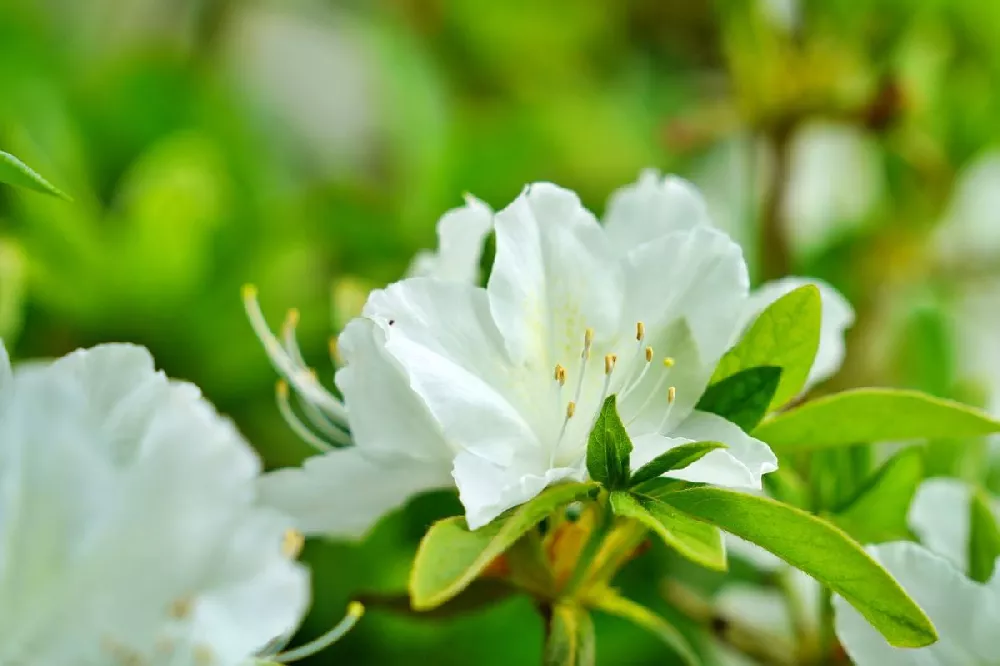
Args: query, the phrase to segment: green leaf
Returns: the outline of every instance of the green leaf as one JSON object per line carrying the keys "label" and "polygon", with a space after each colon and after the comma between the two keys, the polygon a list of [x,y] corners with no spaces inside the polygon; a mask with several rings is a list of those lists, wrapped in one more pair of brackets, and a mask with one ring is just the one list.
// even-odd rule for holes
{"label": "green leaf", "polygon": [[644,465],[632,475],[629,485],[633,488],[649,480],[656,478],[669,471],[682,469],[699,460],[711,451],[726,447],[724,443],[703,441],[701,442],[691,442],[670,449]]}
{"label": "green leaf", "polygon": [[782,374],[781,368],[770,366],[764,366],[742,370],[709,386],[699,401],[696,408],[701,411],[709,412],[723,417],[737,425],[746,432],[752,431],[765,415],[778,387]]}
{"label": "green leaf", "polygon": [[593,666],[596,660],[595,643],[595,634],[592,620],[587,610],[574,602],[559,602],[552,607],[543,659],[544,666]]}
{"label": "green leaf", "polygon": [[907,515],[911,501],[924,475],[923,451],[917,447],[910,447],[901,451],[891,458],[871,477],[863,488],[843,507],[837,510],[831,520],[862,543],[878,543],[888,541],[910,539],[910,533],[907,524]]}
{"label": "green leaf", "polygon": [[779,298],[763,311],[746,331],[738,344],[727,352],[720,361],[710,384],[714,384],[743,370],[764,366],[773,366],[782,370],[779,384],[770,403],[770,409],[776,409],[795,397],[802,391],[814,361],[819,344],[822,312],[820,293],[816,285],[804,285]]}
{"label": "green leaf", "polygon": [[594,608],[603,612],[623,618],[649,631],[657,636],[677,654],[687,666],[698,666],[701,662],[682,633],[667,621],[646,608],[617,594],[609,588],[604,588],[587,598],[587,602]]}
{"label": "green leaf", "polygon": [[44,178],[13,155],[0,150],[0,183],[4,183],[70,200],[68,196],[55,187]]}
{"label": "green leaf", "polygon": [[810,514],[771,499],[719,488],[705,486],[664,493],[659,498],[695,518],[717,526],[765,549],[816,579],[847,600],[895,647],[921,647],[932,643],[937,639],[934,627],[921,609],[907,595],[893,577],[867,554],[861,546],[838,528]]}
{"label": "green leaf", "polygon": [[862,443],[923,438],[980,436],[1000,432],[1000,423],[981,411],[959,403],[930,396],[916,391],[879,388],[868,388],[848,391],[820,398],[769,419],[756,428],[753,435],[769,444],[775,451],[789,453]]}
{"label": "green leaf", "polygon": [[656,498],[639,493],[616,491],[611,494],[611,504],[614,511],[619,516],[636,520],[659,536],[664,543],[695,563],[715,571],[725,571],[728,567],[722,534],[716,527],[693,519],[666,503]]}
{"label": "green leaf", "polygon": [[630,474],[630,456],[633,446],[617,411],[615,395],[610,395],[605,401],[589,437],[586,459],[587,468],[591,478],[610,489],[617,489],[627,487]]}
{"label": "green leaf", "polygon": [[972,579],[982,583],[990,579],[993,573],[995,562],[1000,553],[1000,534],[995,517],[991,508],[989,499],[981,489],[977,489],[972,495],[970,506],[969,565],[969,574]]}
{"label": "green leaf", "polygon": [[535,498],[477,530],[470,531],[463,517],[448,518],[435,523],[421,541],[414,562],[409,584],[411,600],[415,610],[432,610],[454,597],[471,584],[492,561],[510,548],[523,536],[557,508],[586,496],[598,486],[594,483],[568,483],[554,486],[545,490]]}

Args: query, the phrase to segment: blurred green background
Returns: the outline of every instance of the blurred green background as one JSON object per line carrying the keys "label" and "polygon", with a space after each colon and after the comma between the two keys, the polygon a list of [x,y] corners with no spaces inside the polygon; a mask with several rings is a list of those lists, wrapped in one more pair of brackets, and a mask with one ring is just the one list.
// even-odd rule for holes
{"label": "blurred green background", "polygon": [[[21,157],[75,199],[71,204],[29,193],[0,189],[0,334],[18,358],[59,355],[101,341],[128,340],[148,345],[168,374],[194,381],[256,444],[269,466],[297,465],[310,451],[283,424],[273,403],[274,375],[242,312],[240,285],[256,283],[268,318],[277,328],[287,307],[300,308],[303,352],[329,377],[326,340],[359,308],[368,289],[400,277],[416,249],[433,246],[435,220],[467,191],[501,208],[528,182],[547,179],[576,190],[599,213],[608,195],[650,166],[689,177],[704,189],[716,221],[743,244],[757,281],[792,273],[820,276],[841,288],[859,311],[846,367],[826,388],[870,384],[910,386],[1000,410],[1000,240],[1000,85],[1000,5],[992,0],[851,0],[589,1],[372,0],[367,2],[214,0],[0,0],[0,147]],[[538,662],[543,628],[524,599],[485,613],[446,621],[400,616],[374,608],[348,638],[310,663],[387,664],[529,664]],[[422,497],[359,545],[310,543],[304,557],[313,566],[317,603],[302,632],[306,638],[335,623],[358,591],[401,592],[415,546],[429,522],[458,511],[454,497]],[[665,664],[666,651],[652,638],[621,621],[598,620],[599,664]],[[685,567],[656,546],[620,579],[629,594],[663,611],[656,587],[667,576],[712,586],[719,582]],[[930,445],[930,472],[991,479],[987,443],[961,449]]]}

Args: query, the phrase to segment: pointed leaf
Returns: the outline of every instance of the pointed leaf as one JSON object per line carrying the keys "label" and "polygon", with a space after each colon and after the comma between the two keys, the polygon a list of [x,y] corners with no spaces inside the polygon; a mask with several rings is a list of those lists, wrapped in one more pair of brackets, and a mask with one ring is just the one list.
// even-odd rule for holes
{"label": "pointed leaf", "polygon": [[746,331],[739,343],[723,356],[712,378],[712,385],[743,370],[763,366],[779,367],[782,371],[779,384],[770,403],[771,410],[782,406],[801,392],[811,369],[818,349],[821,329],[822,307],[819,289],[810,284],[798,288],[779,298],[763,311]]}
{"label": "pointed leaf", "polygon": [[566,601],[554,604],[549,622],[543,661],[544,666],[593,666],[596,660],[595,645],[595,636],[593,622],[587,610],[575,603]]}
{"label": "pointed leaf", "polygon": [[684,636],[679,630],[664,619],[646,608],[619,595],[609,588],[605,587],[598,592],[588,596],[587,601],[592,607],[603,612],[623,618],[649,631],[658,637],[676,653],[687,666],[698,666],[701,662]]}
{"label": "pointed leaf", "polygon": [[691,518],[667,503],[643,494],[618,491],[611,494],[611,504],[615,513],[622,517],[634,519],[657,534],[666,545],[697,564],[716,571],[724,571],[728,568],[725,549],[722,535],[718,528]]}
{"label": "pointed leaf", "polygon": [[982,583],[987,581],[992,577],[995,563],[1000,553],[1000,531],[990,505],[990,500],[982,490],[976,490],[972,495],[970,506],[969,563],[969,574],[972,579]]}
{"label": "pointed leaf", "polygon": [[630,472],[630,456],[633,446],[617,411],[615,395],[611,395],[605,401],[589,438],[586,459],[587,468],[591,478],[610,489],[627,488]]}
{"label": "pointed leaf", "polygon": [[658,456],[638,469],[631,477],[629,485],[634,488],[646,481],[660,476],[669,471],[682,469],[699,460],[711,451],[722,448],[726,448],[725,444],[718,442],[706,442],[692,442],[675,447]]}
{"label": "pointed leaf", "polygon": [[755,429],[752,435],[767,443],[777,452],[797,452],[862,443],[923,438],[980,436],[1000,432],[1000,422],[981,411],[959,403],[930,396],[916,391],[878,388],[869,388],[847,391],[818,399],[767,420]]}
{"label": "pointed leaf", "polygon": [[888,541],[910,539],[910,533],[907,524],[907,515],[910,504],[923,477],[923,451],[916,447],[911,447],[901,451],[887,461],[857,494],[832,517],[833,521],[861,543],[878,543]]}
{"label": "pointed leaf", "polygon": [[722,417],[737,425],[746,432],[752,431],[765,415],[778,388],[782,373],[781,367],[763,366],[742,370],[709,386],[697,404],[697,410],[713,413]]}
{"label": "pointed leaf", "polygon": [[770,499],[715,487],[703,486],[675,492],[665,492],[658,498],[693,517],[717,526],[767,550],[826,585],[850,603],[895,647],[921,647],[933,643],[937,638],[935,630],[928,618],[891,575],[868,555],[861,546],[838,528],[808,513]]}
{"label": "pointed leaf", "polygon": [[413,607],[417,610],[429,610],[441,605],[461,592],[473,582],[493,560],[505,552],[519,539],[556,509],[571,502],[585,497],[598,485],[593,483],[568,483],[548,488],[532,500],[477,530],[470,532],[463,517],[448,518],[435,523],[421,541],[414,562],[409,585]]}
{"label": "pointed leaf", "polygon": [[44,178],[13,155],[0,150],[0,182],[51,195],[68,200],[68,196],[55,187]]}

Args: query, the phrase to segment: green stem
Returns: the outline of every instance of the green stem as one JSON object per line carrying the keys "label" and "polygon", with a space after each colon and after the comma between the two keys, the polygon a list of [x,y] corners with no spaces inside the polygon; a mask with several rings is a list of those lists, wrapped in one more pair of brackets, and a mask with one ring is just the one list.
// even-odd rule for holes
{"label": "green stem", "polygon": [[834,654],[834,649],[836,642],[834,624],[834,613],[832,603],[832,591],[824,585],[821,590],[820,603],[819,646],[819,656],[818,663],[824,666],[829,666],[835,663]]}

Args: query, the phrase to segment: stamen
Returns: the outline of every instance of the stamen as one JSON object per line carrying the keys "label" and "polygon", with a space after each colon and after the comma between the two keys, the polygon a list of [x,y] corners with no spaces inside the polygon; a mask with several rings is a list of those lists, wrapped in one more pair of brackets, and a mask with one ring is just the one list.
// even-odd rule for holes
{"label": "stamen", "polygon": [[636,337],[637,341],[642,342],[645,337],[645,327],[643,322],[639,321],[636,325]]}
{"label": "stamen", "polygon": [[283,652],[269,659],[278,663],[288,663],[309,657],[325,649],[336,642],[352,629],[365,612],[362,604],[356,601],[349,604],[347,614],[343,620],[331,630],[313,641],[294,649]]}
{"label": "stamen", "polygon": [[667,395],[668,407],[663,416],[656,430],[657,433],[662,433],[666,426],[672,412],[676,398],[676,387],[671,386],[668,388]]}
{"label": "stamen", "polygon": [[651,363],[654,353],[652,346],[647,346],[645,349],[645,358],[647,363]]}
{"label": "stamen", "polygon": [[676,398],[676,387],[672,386],[668,390],[668,403],[674,403]]}
{"label": "stamen", "polygon": [[576,408],[576,404],[574,401],[570,401],[567,405],[566,413],[566,417],[567,421],[574,416]]}
{"label": "stamen", "polygon": [[665,357],[663,360],[663,364],[665,368],[670,368],[674,367],[675,363],[675,360],[671,357]]}
{"label": "stamen", "polygon": [[619,401],[626,399],[641,383],[645,377],[650,367],[653,356],[653,350],[652,346],[646,346],[643,353],[645,361],[637,376],[632,380],[628,381],[627,386],[619,393]]}
{"label": "stamen", "polygon": [[[636,416],[625,425],[631,425],[638,417],[649,405],[652,401],[655,395],[659,393],[671,373],[669,372],[663,372],[657,381],[655,385],[641,405],[635,412]],[[664,369],[670,370],[675,364],[674,359],[670,357],[666,357],[663,361]],[[639,379],[644,375],[650,364],[647,365]],[[638,381],[630,387],[630,390],[638,385]]]}
{"label": "stamen", "polygon": [[335,448],[312,432],[295,414],[290,404],[288,395],[289,389],[287,382],[279,380],[276,386],[276,400],[280,413],[296,435],[311,446],[321,452],[329,452]]}
{"label": "stamen", "polygon": [[574,395],[573,402],[578,404],[580,400],[588,363],[586,362],[589,360],[594,336],[594,332],[592,328],[586,328],[584,338],[584,347],[581,356],[580,370]]}
{"label": "stamen", "polygon": [[307,418],[309,423],[335,447],[347,447],[352,445],[350,431],[333,421],[313,404],[297,395],[297,404]]}
{"label": "stamen", "polygon": [[604,359],[605,363],[605,374],[610,375],[614,369],[617,361],[617,355],[613,354],[607,354]]}
{"label": "stamen", "polygon": [[263,344],[265,351],[275,370],[287,380],[297,392],[327,414],[337,423],[347,423],[347,411],[341,401],[327,391],[304,370],[304,364],[293,357],[294,352],[289,351],[270,330],[260,308],[257,298],[257,289],[252,285],[245,285],[241,291],[247,316],[254,331]]}
{"label": "stamen", "polygon": [[559,364],[556,364],[554,372],[554,378],[561,386],[565,385],[566,377],[566,371],[564,367]]}
{"label": "stamen", "polygon": [[300,531],[290,528],[284,532],[281,545],[281,551],[284,556],[289,559],[296,559],[301,552],[305,542],[304,536]]}
{"label": "stamen", "polygon": [[594,330],[589,327],[585,329],[585,335],[583,357],[585,359],[589,359],[593,340],[594,336]]}

